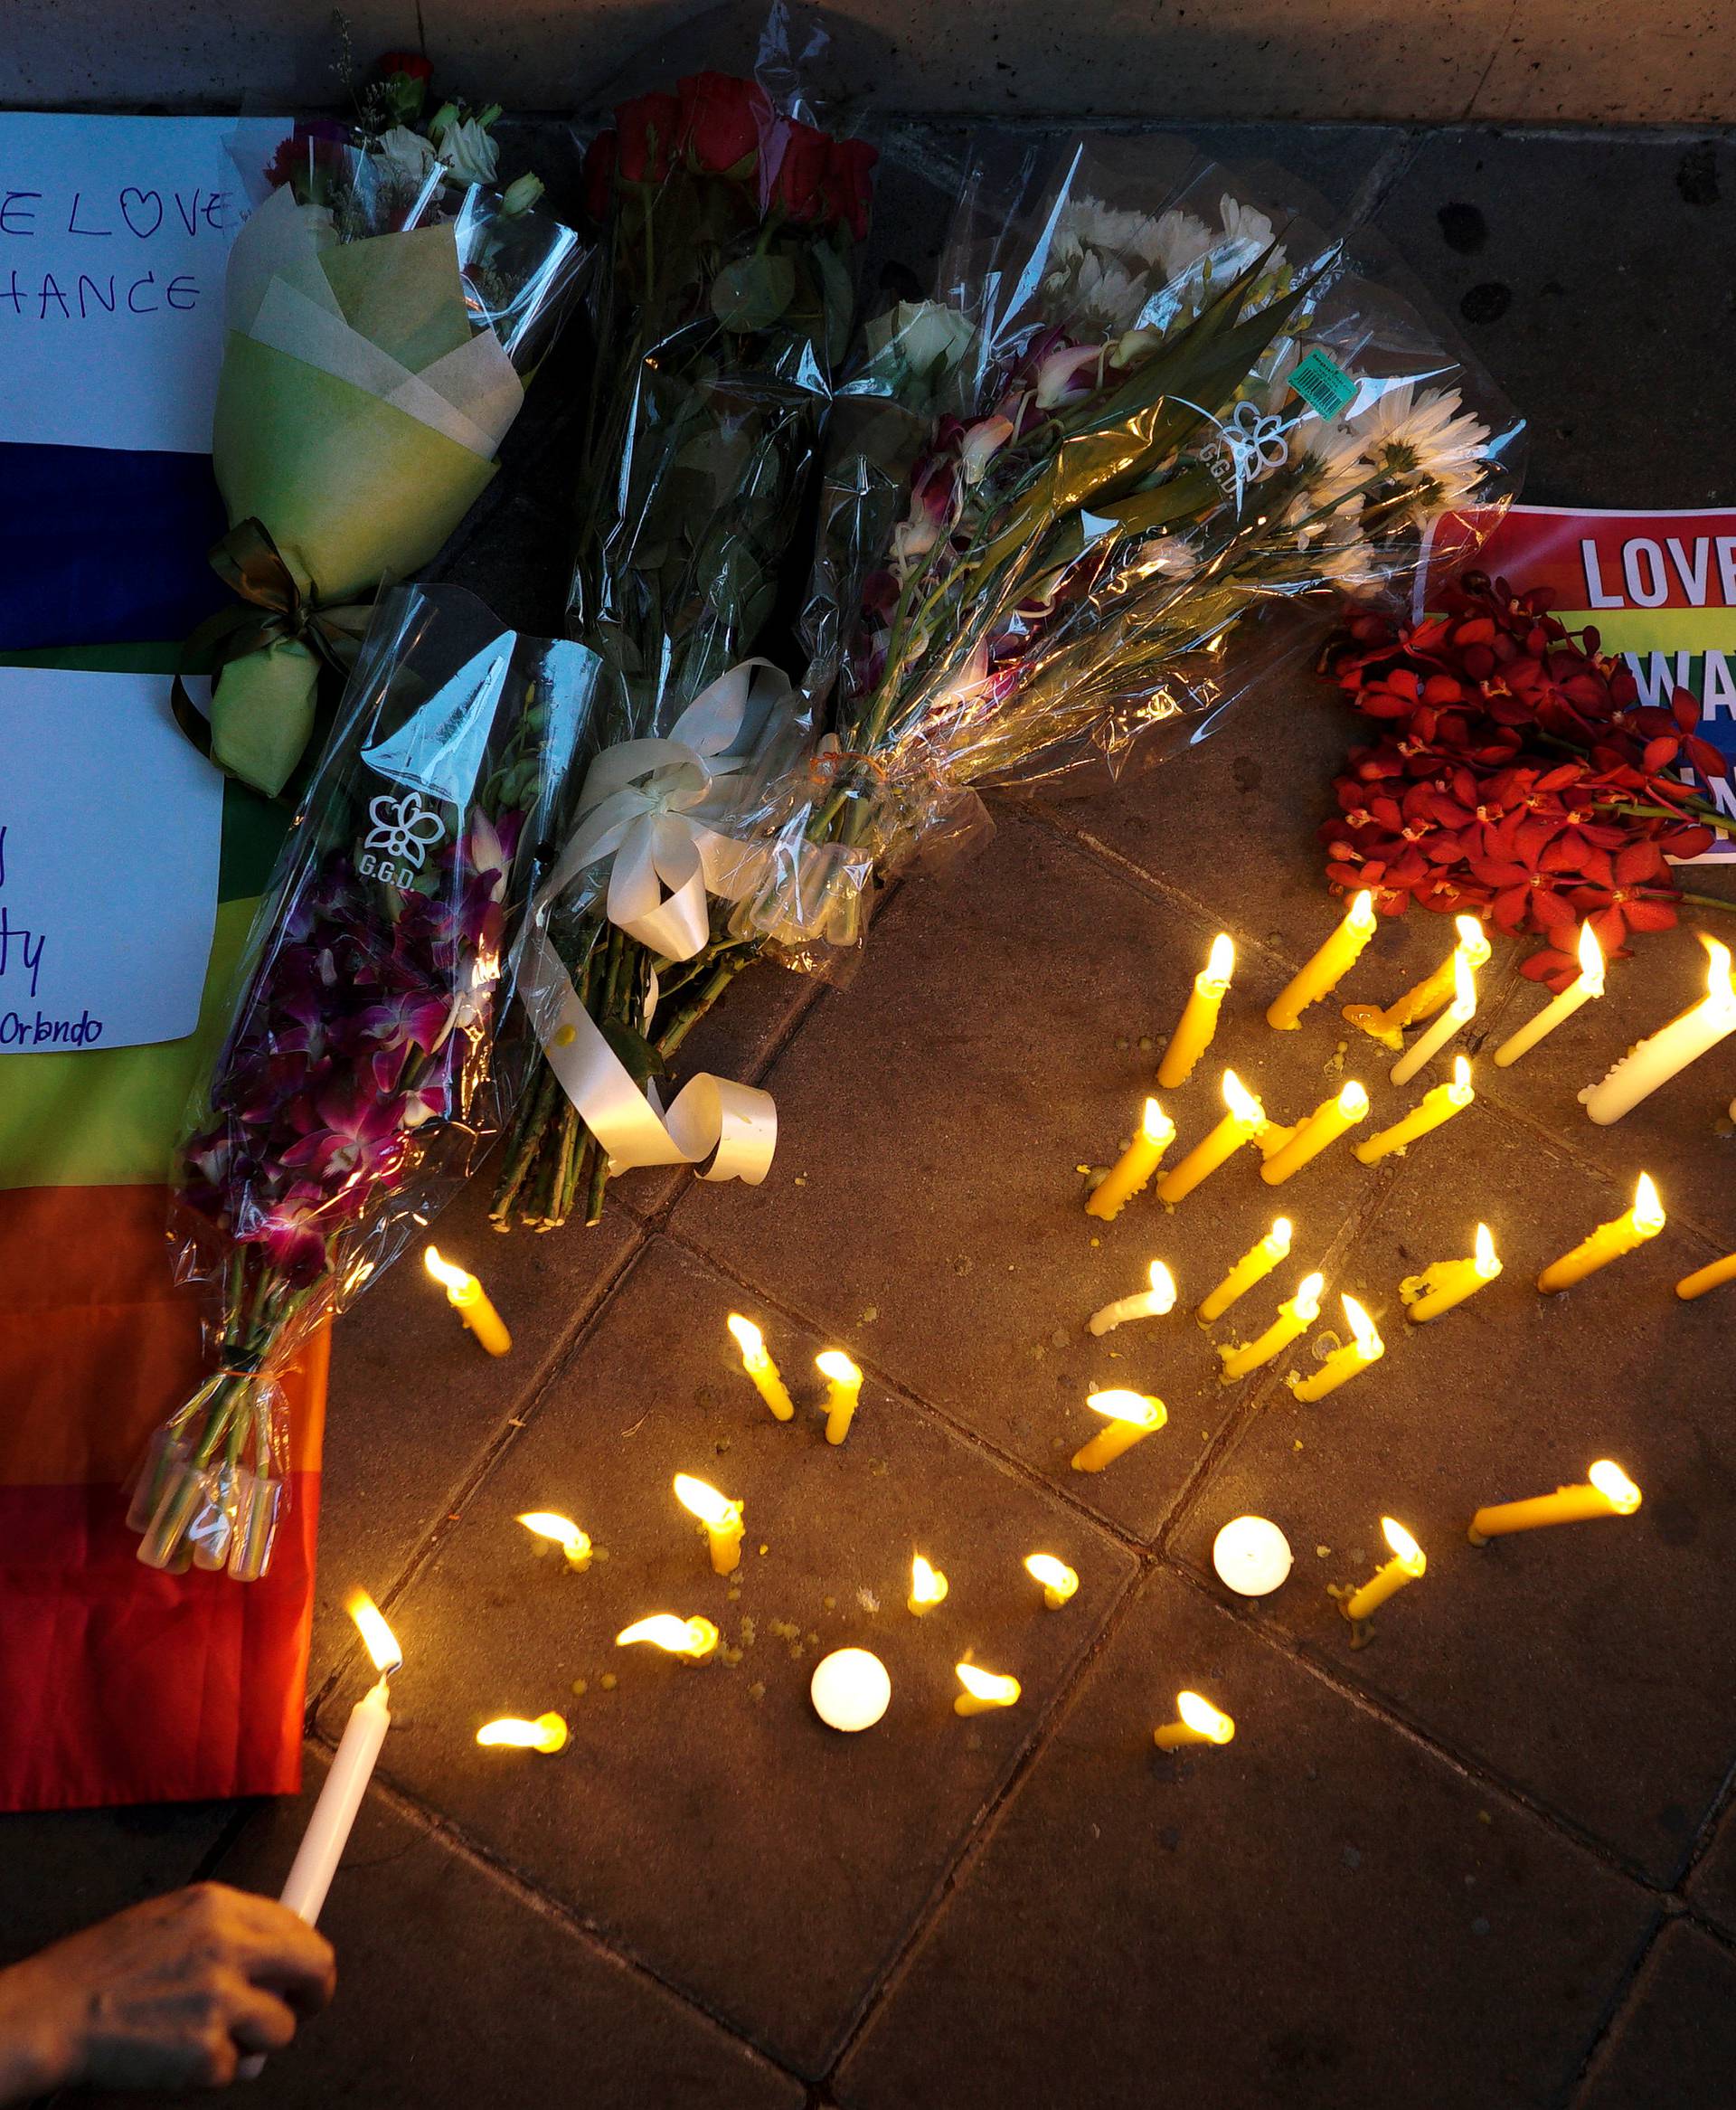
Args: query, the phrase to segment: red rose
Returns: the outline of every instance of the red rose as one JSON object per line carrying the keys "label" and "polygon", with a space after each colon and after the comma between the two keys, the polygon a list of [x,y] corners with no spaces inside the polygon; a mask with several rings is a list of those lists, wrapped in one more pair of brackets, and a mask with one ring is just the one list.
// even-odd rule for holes
{"label": "red rose", "polygon": [[680,112],[679,143],[697,169],[709,172],[745,174],[772,118],[769,102],[757,84],[742,79],[714,72],[703,72],[683,79],[678,84]]}
{"label": "red rose", "polygon": [[826,188],[832,143],[826,134],[796,120],[784,120],[768,142],[768,162],[776,162],[770,172],[769,201],[777,203],[789,219],[798,222],[816,221],[826,215],[827,205]]}
{"label": "red rose", "polygon": [[405,50],[394,50],[382,54],[377,62],[375,71],[381,78],[387,79],[399,75],[425,83],[431,80],[433,71],[431,63],[421,52]]}
{"label": "red rose", "polygon": [[583,202],[586,213],[595,222],[600,223],[607,219],[617,161],[617,135],[611,130],[598,134],[590,143],[584,157],[583,184]]}
{"label": "red rose", "polygon": [[623,180],[660,182],[667,175],[680,126],[680,106],[675,95],[649,94],[628,100],[617,108],[618,166]]}
{"label": "red rose", "polygon": [[872,193],[872,173],[878,160],[877,149],[860,138],[832,141],[829,146],[826,189],[832,214],[848,227],[858,242],[867,236]]}

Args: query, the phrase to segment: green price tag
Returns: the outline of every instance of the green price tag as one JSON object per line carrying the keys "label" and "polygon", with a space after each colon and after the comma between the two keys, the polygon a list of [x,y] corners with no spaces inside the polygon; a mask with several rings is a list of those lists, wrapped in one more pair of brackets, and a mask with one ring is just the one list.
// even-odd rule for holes
{"label": "green price tag", "polygon": [[1319,417],[1336,418],[1357,395],[1357,383],[1322,348],[1316,346],[1299,362],[1289,376],[1290,386]]}

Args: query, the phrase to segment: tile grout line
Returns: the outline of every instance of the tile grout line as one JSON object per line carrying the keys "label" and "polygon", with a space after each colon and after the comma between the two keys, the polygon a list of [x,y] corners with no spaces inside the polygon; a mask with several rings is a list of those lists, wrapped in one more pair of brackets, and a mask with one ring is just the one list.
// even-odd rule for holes
{"label": "tile grout line", "polygon": [[1623,1972],[1618,1975],[1577,2067],[1561,2089],[1559,2100],[1565,2106],[1582,2100],[1600,2050],[1610,2039],[1623,2015],[1630,2011],[1640,1974],[1674,1916],[1661,1908],[1641,1938]]}

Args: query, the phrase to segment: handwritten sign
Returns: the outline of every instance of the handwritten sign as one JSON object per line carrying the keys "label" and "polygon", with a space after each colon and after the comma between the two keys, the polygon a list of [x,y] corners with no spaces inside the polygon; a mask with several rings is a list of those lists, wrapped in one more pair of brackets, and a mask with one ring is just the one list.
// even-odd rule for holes
{"label": "handwritten sign", "polygon": [[0,112],[0,441],[200,453],[210,449],[212,409],[223,343],[222,288],[229,247],[247,209],[243,185],[224,145],[236,128],[229,118],[157,118]]}
{"label": "handwritten sign", "polygon": [[127,1046],[183,1038],[197,1023],[215,918],[222,818],[222,779],[190,746],[172,720],[166,677],[0,667],[0,1055]]}

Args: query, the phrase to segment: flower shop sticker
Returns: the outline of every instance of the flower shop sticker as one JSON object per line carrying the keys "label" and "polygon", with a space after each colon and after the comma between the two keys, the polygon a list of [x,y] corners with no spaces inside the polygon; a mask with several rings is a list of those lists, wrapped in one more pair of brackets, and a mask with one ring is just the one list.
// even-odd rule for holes
{"label": "flower shop sticker", "polygon": [[171,714],[167,677],[0,667],[0,1055],[108,1049],[180,1039],[197,1025],[215,922],[222,808],[222,777],[182,737]]}
{"label": "flower shop sticker", "polygon": [[1316,345],[1299,361],[1289,375],[1289,385],[1318,417],[1333,420],[1341,414],[1357,395],[1358,384],[1320,345]]}

